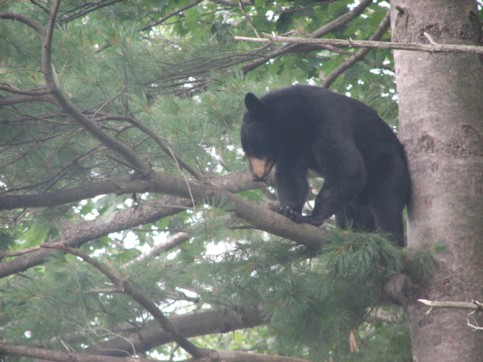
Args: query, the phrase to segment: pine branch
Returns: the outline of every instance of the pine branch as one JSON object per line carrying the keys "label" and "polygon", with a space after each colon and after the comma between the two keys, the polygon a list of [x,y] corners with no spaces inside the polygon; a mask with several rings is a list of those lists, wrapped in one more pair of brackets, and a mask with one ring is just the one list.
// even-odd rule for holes
{"label": "pine branch", "polygon": [[21,22],[22,23],[36,31],[42,38],[45,34],[45,31],[43,27],[38,23],[31,19],[25,16],[19,14],[13,13],[0,13],[0,19],[8,19]]}
{"label": "pine branch", "polygon": [[186,162],[178,155],[176,154],[170,146],[166,144],[166,140],[163,139],[147,126],[140,122],[136,119],[132,117],[119,115],[104,115],[101,117],[97,118],[97,121],[112,120],[123,120],[128,122],[146,134],[149,135],[168,156],[174,159],[180,169],[184,169],[186,170],[197,179],[200,180],[204,177],[202,174]]}
{"label": "pine branch", "polygon": [[68,115],[81,125],[94,137],[109,148],[121,155],[127,160],[131,167],[141,174],[147,176],[152,172],[150,165],[146,164],[142,159],[138,157],[136,153],[116,138],[106,133],[94,122],[77,109],[64,95],[58,86],[55,79],[51,60],[52,44],[52,40],[54,32],[56,18],[60,4],[60,0],[56,0],[52,8],[51,14],[45,35],[42,38],[42,70],[47,86],[51,91],[51,95],[61,109]]}
{"label": "pine branch", "polygon": [[[362,60],[369,52],[372,48],[362,48],[356,52],[350,57],[336,67],[324,80],[322,86],[328,88],[337,78],[339,76],[356,63]],[[389,27],[390,25],[390,12],[388,11],[376,30],[369,38],[370,41],[378,40],[382,37]]]}
{"label": "pine branch", "polygon": [[483,54],[483,46],[469,45],[445,44],[431,44],[403,43],[363,40],[322,39],[315,39],[291,37],[287,37],[275,35],[265,35],[265,38],[255,38],[236,36],[233,38],[238,41],[259,42],[263,43],[276,42],[281,42],[293,44],[305,44],[323,48],[327,45],[346,47],[388,49],[398,50],[419,51],[433,53],[460,53]]}
{"label": "pine branch", "polygon": [[[104,7],[112,5],[119,2],[124,0],[110,0],[108,1],[102,0],[99,1],[91,2],[84,4],[78,6],[65,12],[61,17],[59,23],[64,24],[73,20],[77,18],[82,17],[92,12]],[[72,13],[72,15],[66,15]]]}
{"label": "pine branch", "polygon": [[[362,13],[372,2],[372,0],[363,0],[351,10],[341,16],[326,24],[312,33],[308,34],[308,38],[318,38],[329,33],[351,21]],[[265,63],[267,60],[279,57],[286,54],[304,51],[308,51],[306,45],[296,44],[288,44],[282,46],[279,48],[265,54],[261,58],[243,66],[241,70],[246,73]]]}
{"label": "pine branch", "polygon": [[179,232],[170,237],[166,240],[161,243],[155,245],[135,258],[131,260],[127,263],[122,266],[125,268],[127,268],[133,265],[144,261],[147,259],[153,258],[175,247],[188,240],[192,237],[192,233],[188,233],[183,231],[184,232]]}
{"label": "pine branch", "polygon": [[157,26],[163,23],[170,18],[179,14],[197,5],[203,1],[201,0],[195,0],[194,2],[187,5],[168,14],[159,20],[141,29],[141,31],[146,31],[151,29],[152,27]]}
{"label": "pine branch", "polygon": [[[289,239],[312,248],[319,248],[326,238],[326,230],[306,224],[296,224],[280,214],[261,207],[227,191],[210,184],[187,181],[184,178],[165,174],[154,174],[147,190],[146,184],[142,183],[145,191],[157,192],[180,197],[182,199],[172,198],[169,203],[160,204],[156,202],[143,204],[138,207],[125,210],[116,214],[115,218],[106,222],[93,221],[81,223],[63,232],[62,236],[48,243],[54,245],[67,245],[77,247],[82,244],[113,232],[123,230],[159,219],[166,216],[179,212],[180,207],[164,207],[164,205],[186,205],[190,207],[195,203],[218,202],[222,200],[229,206],[231,210],[255,228]],[[0,263],[0,278],[15,273],[26,270],[32,267],[44,263],[52,251],[37,249],[26,255],[22,255],[11,261]],[[8,196],[12,198],[23,196]],[[65,191],[62,196],[67,197]],[[27,200],[30,196],[24,196]],[[47,198],[43,198],[47,203]]]}
{"label": "pine branch", "polygon": [[[261,311],[257,306],[238,308],[236,310],[225,308],[217,310],[199,311],[187,314],[170,316],[170,321],[181,333],[187,337],[201,336],[206,334],[225,333],[236,330],[250,328],[266,323]],[[83,352],[92,353],[96,355],[117,356],[122,356],[136,354],[141,354],[153,348],[172,342],[172,337],[167,333],[159,328],[153,321],[149,321],[143,328],[122,336],[118,336],[104,342],[99,343],[88,348]]]}
{"label": "pine branch", "polygon": [[201,349],[192,343],[176,329],[169,319],[165,315],[156,305],[156,304],[139,291],[129,280],[112,267],[107,265],[106,263],[103,264],[77,249],[63,246],[50,246],[45,245],[45,247],[58,249],[78,257],[90,264],[103,274],[115,285],[123,292],[128,295],[153,316],[153,317],[159,324],[172,338],[177,344],[193,357],[197,359],[201,358],[205,356],[205,352]]}
{"label": "pine branch", "polygon": [[[144,203],[139,206],[117,212],[115,216],[108,220],[101,220],[86,221],[70,226],[61,232],[61,236],[49,242],[48,245],[63,245],[71,247],[78,247],[88,242],[109,234],[113,232],[117,232],[155,221],[165,217],[173,215],[186,208],[191,206],[191,202],[170,197],[164,197],[160,199],[149,203]],[[0,278],[27,270],[38,265],[42,265],[55,252],[38,246],[30,249],[13,253],[2,253],[2,258],[11,257],[15,257],[14,259],[0,263]],[[176,206],[165,206],[167,205],[178,205]]]}

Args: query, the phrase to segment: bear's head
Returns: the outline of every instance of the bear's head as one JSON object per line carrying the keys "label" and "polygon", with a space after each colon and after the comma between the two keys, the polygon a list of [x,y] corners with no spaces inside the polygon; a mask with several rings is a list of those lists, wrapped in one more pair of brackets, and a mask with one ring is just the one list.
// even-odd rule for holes
{"label": "bear's head", "polygon": [[241,141],[242,147],[249,161],[250,168],[252,175],[254,181],[265,181],[274,165],[276,157],[276,137],[270,110],[252,93],[247,93],[245,97],[245,103],[247,110],[244,115],[241,130]]}

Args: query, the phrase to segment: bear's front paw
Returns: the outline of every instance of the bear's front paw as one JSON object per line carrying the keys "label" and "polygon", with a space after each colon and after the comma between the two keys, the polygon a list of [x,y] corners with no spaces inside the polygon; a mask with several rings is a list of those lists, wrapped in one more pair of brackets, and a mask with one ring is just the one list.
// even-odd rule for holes
{"label": "bear's front paw", "polygon": [[279,213],[285,216],[295,222],[299,222],[298,220],[303,217],[300,212],[294,210],[288,206],[284,206],[286,207],[282,207],[279,209]]}

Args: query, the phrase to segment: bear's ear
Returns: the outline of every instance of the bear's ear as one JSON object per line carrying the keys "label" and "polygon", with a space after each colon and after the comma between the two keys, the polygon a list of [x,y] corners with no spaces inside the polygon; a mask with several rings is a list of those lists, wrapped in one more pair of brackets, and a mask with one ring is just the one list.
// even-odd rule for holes
{"label": "bear's ear", "polygon": [[248,111],[252,113],[258,114],[263,113],[265,108],[264,106],[258,98],[252,93],[247,93],[245,97],[245,104]]}

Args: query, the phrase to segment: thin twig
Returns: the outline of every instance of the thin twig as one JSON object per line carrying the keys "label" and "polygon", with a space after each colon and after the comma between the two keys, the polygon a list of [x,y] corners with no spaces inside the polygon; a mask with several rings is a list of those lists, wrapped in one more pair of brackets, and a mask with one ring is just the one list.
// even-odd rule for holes
{"label": "thin twig", "polygon": [[[336,67],[325,79],[322,86],[328,88],[336,80],[338,76],[345,72],[345,71],[364,58],[371,49],[372,48],[361,48],[350,57]],[[389,11],[388,11],[376,30],[370,37],[369,40],[379,40],[387,30],[390,25],[390,15]]]}
{"label": "thin twig", "polygon": [[159,25],[166,21],[168,19],[184,11],[197,5],[203,1],[204,0],[196,0],[196,1],[172,12],[168,14],[159,20],[141,29],[141,31],[146,31],[150,29],[155,26]]}
{"label": "thin twig", "polygon": [[[337,18],[324,25],[315,31],[306,36],[310,38],[319,38],[325,35],[346,24],[361,14],[372,2],[372,0],[362,0],[359,4],[349,11]],[[268,60],[287,54],[307,50],[299,44],[287,44],[267,53],[261,58],[243,66],[241,70],[246,73],[254,69],[263,64]]]}
{"label": "thin twig", "polygon": [[238,0],[239,8],[243,15],[245,19],[250,26],[254,32],[257,38],[261,37],[256,28],[253,24],[250,18],[246,12],[244,8],[244,4],[243,4],[242,0]]}
{"label": "thin twig", "polygon": [[115,115],[107,114],[97,118],[97,121],[114,120],[122,120],[128,122],[152,138],[165,153],[174,159],[180,169],[184,169],[186,170],[197,179],[200,180],[203,178],[203,175],[190,165],[183,160],[173,151],[169,145],[167,145],[165,140],[148,127],[141,122],[134,118],[129,116],[121,115]]}

